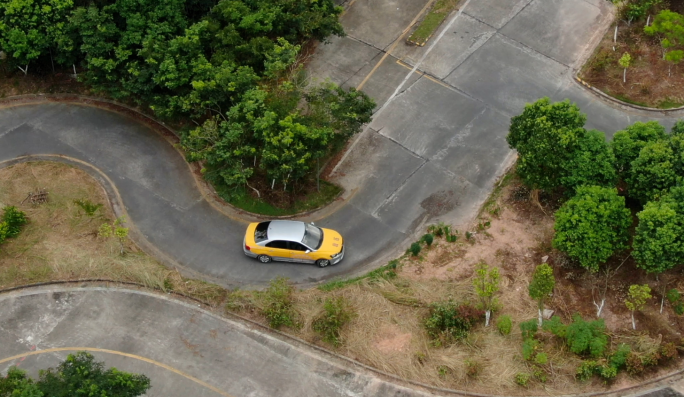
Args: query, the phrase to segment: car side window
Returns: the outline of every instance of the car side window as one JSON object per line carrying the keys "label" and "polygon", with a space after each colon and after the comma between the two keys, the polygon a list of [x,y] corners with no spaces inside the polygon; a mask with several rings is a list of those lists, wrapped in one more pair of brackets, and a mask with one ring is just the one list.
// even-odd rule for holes
{"label": "car side window", "polygon": [[272,241],[266,244],[266,247],[272,248],[283,249],[287,249],[287,242],[285,241],[281,241],[275,240],[277,241]]}
{"label": "car side window", "polygon": [[305,251],[309,248],[307,248],[303,245],[297,242],[289,242],[289,249],[299,251]]}

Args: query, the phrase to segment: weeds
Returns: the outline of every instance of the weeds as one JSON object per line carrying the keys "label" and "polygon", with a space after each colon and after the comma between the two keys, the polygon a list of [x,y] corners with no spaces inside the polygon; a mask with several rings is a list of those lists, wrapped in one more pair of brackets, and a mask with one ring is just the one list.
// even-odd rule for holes
{"label": "weeds", "polygon": [[293,300],[294,288],[289,282],[287,278],[279,277],[270,282],[269,287],[261,294],[264,301],[263,313],[268,321],[271,328],[278,329],[283,326],[297,329],[300,326],[296,320],[296,312],[294,311]]}
{"label": "weeds", "polygon": [[101,203],[96,204],[92,202],[86,198],[81,198],[83,199],[78,199],[73,201],[73,203],[83,210],[84,213],[87,217],[92,218],[94,217],[96,212],[103,206]]}
{"label": "weeds", "polygon": [[341,335],[341,330],[352,318],[354,314],[350,306],[343,297],[338,297],[334,298],[326,298],[324,305],[324,313],[314,320],[312,324],[313,330],[322,336],[322,339],[336,347],[340,346],[342,342]]}

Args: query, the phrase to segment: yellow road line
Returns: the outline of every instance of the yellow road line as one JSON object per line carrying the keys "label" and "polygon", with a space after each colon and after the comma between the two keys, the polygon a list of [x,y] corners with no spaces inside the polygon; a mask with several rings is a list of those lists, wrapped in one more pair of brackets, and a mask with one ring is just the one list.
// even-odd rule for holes
{"label": "yellow road line", "polygon": [[[447,88],[454,88],[438,79],[426,74],[426,73],[417,70],[416,73],[420,73],[421,75],[427,79]],[[411,70],[414,68],[401,60],[397,60],[396,63],[405,68]]]}
{"label": "yellow road line", "polygon": [[32,351],[6,358],[0,360],[0,364],[1,364],[25,357],[48,353],[71,351],[83,351],[104,353],[128,357],[152,364],[170,371],[196,383],[221,395],[227,397],[235,397],[215,387],[210,385],[205,382],[179,370],[162,363],[155,361],[151,359],[136,355],[112,350],[96,348],[80,347],[65,347],[63,348],[53,348],[42,350]]}
{"label": "yellow road line", "polygon": [[369,73],[357,87],[356,86],[357,90],[361,90],[366,83],[372,76],[394,49],[403,38],[404,36],[417,21],[424,13],[436,0],[430,0],[402,32],[398,38],[394,42],[383,56],[373,68]]}

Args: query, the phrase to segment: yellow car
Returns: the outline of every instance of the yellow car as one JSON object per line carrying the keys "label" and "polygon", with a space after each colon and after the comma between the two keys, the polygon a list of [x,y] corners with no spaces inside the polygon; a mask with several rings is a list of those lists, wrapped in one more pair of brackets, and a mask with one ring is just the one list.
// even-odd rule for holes
{"label": "yellow car", "polygon": [[344,242],[340,234],[334,230],[317,227],[313,223],[309,224],[299,221],[277,220],[255,223],[251,223],[247,229],[243,244],[244,253],[248,256],[256,258],[263,263],[268,263],[274,260],[281,261],[307,263],[314,263],[322,268],[339,263],[344,258]]}

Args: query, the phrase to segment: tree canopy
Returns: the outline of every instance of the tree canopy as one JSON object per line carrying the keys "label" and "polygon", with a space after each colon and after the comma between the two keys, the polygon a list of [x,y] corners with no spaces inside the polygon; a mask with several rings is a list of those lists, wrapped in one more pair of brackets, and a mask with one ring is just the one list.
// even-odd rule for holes
{"label": "tree canopy", "polygon": [[574,196],[564,204],[555,214],[556,219],[553,246],[579,261],[581,266],[595,272],[599,269],[599,265],[606,262],[616,251],[626,249],[629,236],[628,231],[632,221],[630,212],[625,206],[625,198],[618,195],[617,189],[594,186],[585,186],[579,188]]}
{"label": "tree canopy", "polygon": [[58,367],[40,371],[39,379],[35,381],[27,376],[26,372],[14,366],[9,369],[6,377],[0,377],[0,397],[62,397],[85,396],[112,397],[134,397],[142,395],[150,388],[150,380],[144,375],[134,374],[120,371],[115,368],[105,369],[103,362],[96,362],[91,354],[84,352],[69,355]]}
{"label": "tree canopy", "polygon": [[578,106],[567,101],[553,103],[547,98],[543,98],[532,104],[528,104],[521,115],[513,117],[507,139],[510,147],[517,149],[519,157],[517,165],[518,174],[528,186],[536,189],[549,190],[564,188],[571,194],[577,187],[587,184],[612,186],[616,179],[612,156],[603,133],[594,130],[588,131],[583,128],[587,117],[580,112]]}

